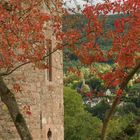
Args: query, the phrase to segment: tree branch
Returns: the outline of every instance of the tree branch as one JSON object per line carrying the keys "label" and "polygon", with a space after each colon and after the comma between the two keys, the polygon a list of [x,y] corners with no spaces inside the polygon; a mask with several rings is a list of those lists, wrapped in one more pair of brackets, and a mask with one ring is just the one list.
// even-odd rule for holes
{"label": "tree branch", "polygon": [[[122,96],[116,96],[111,107],[107,116],[104,121],[102,130],[101,139],[102,140],[106,140],[106,139],[107,131],[106,133],[108,125],[110,120],[112,116],[119,101],[121,97]],[[132,79],[132,78],[136,72],[140,69],[140,62],[138,62],[138,64],[136,66],[130,73],[123,81],[120,86],[120,89],[123,90],[125,89],[130,79]]]}
{"label": "tree branch", "polygon": [[[14,68],[10,71],[5,73],[0,73],[0,76],[7,76],[11,74],[18,69],[25,65],[33,62],[34,61],[28,61],[26,62],[21,64]],[[54,50],[45,56],[41,59],[37,60],[36,62],[42,61],[49,56],[56,52],[58,49],[54,49]]]}

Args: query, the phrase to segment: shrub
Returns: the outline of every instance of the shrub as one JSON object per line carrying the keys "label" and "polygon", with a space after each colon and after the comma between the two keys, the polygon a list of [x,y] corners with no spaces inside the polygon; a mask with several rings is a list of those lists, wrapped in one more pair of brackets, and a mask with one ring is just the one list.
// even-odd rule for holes
{"label": "shrub", "polygon": [[81,97],[76,91],[71,89],[67,87],[65,87],[64,90],[64,111],[65,113],[64,118],[65,132],[64,130],[65,136],[65,140],[99,140],[102,124],[100,120],[98,118],[94,117],[92,117],[92,115],[86,111],[85,112],[85,108],[82,102],[82,98]]}
{"label": "shrub", "polygon": [[127,115],[112,117],[114,118],[110,121],[107,133],[108,133],[108,137],[107,140],[118,140],[116,139],[121,140],[125,140],[123,139],[122,139],[118,136],[122,136],[120,135],[123,131],[124,134],[124,130],[127,128],[128,128],[129,125],[135,118],[134,114],[130,113],[131,114],[125,114]]}
{"label": "shrub", "polygon": [[123,106],[119,106],[117,109],[117,111],[120,115],[129,114],[127,113],[132,113],[136,114],[137,113],[137,109],[135,104],[130,102],[127,102],[129,103],[125,103]]}
{"label": "shrub", "polygon": [[110,108],[110,105],[104,100],[103,100],[95,106],[93,107],[91,113],[92,111],[93,116],[95,116],[102,120],[105,118],[106,111]]}

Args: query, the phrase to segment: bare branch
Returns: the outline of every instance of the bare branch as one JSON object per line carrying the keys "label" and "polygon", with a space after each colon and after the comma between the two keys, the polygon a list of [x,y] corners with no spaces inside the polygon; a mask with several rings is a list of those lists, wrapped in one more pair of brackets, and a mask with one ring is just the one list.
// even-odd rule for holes
{"label": "bare branch", "polygon": [[[0,73],[0,77],[3,76],[7,76],[11,74],[15,71],[23,66],[34,62],[31,61],[27,61],[27,62],[21,64],[14,68],[8,72],[4,73]],[[41,59],[37,60],[36,62],[42,61],[49,56],[56,52],[58,49],[54,49],[54,50],[45,56]]]}
{"label": "bare branch", "polygon": [[[111,107],[107,116],[104,121],[102,131],[101,140],[105,140],[106,138],[106,133],[109,122],[115,110],[116,106],[117,106],[119,101],[120,101],[121,96],[116,96]],[[132,79],[132,78],[136,72],[140,69],[140,61],[136,66],[130,73],[123,81],[120,86],[120,89],[124,90],[126,87],[130,79]]]}

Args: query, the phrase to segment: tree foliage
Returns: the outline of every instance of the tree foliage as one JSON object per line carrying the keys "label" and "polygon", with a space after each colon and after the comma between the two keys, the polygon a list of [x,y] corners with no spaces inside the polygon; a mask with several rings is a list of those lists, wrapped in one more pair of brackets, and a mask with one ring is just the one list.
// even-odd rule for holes
{"label": "tree foliage", "polygon": [[[104,74],[99,76],[104,80],[107,88],[116,87],[116,92],[115,90],[116,95],[117,95],[107,116],[104,122],[101,140],[106,140],[106,132],[109,121],[119,101],[121,96],[129,81],[140,68],[140,48],[139,44],[140,36],[140,13],[139,15],[140,7],[140,2],[137,0],[133,1],[129,0],[124,1],[118,0],[112,2],[108,0],[103,3],[91,6],[86,5],[82,13],[86,19],[87,23],[80,31],[75,29],[67,31],[69,37],[65,39],[66,43],[68,40],[69,49],[85,64],[90,65],[95,62],[100,62],[107,61],[111,59],[114,61],[116,65],[115,68]],[[114,27],[108,30],[105,30],[104,26],[107,18],[110,13],[117,14],[121,16],[113,21]],[[111,40],[113,46],[107,51],[103,51],[98,41],[101,37],[102,40]],[[83,40],[84,36],[86,39]]]}
{"label": "tree foliage", "polygon": [[[46,62],[42,61],[43,60],[58,49],[62,49],[66,48],[74,54],[80,61],[86,65],[91,65],[95,62],[106,62],[112,59],[115,64],[115,68],[104,74],[98,74],[103,80],[107,88],[116,87],[116,96],[113,103],[108,115],[104,122],[101,139],[105,140],[106,136],[106,130],[110,119],[119,101],[121,96],[129,81],[140,68],[140,0],[117,0],[113,2],[111,0],[107,0],[103,3],[99,3],[95,5],[91,5],[87,4],[81,12],[85,19],[85,20],[82,24],[82,29],[80,30],[71,28],[64,32],[61,30],[61,26],[62,22],[61,17],[62,14],[67,14],[66,10],[62,9],[62,4],[57,0],[50,0],[51,6],[49,5],[47,0],[43,3],[48,10],[43,10],[42,0],[14,0],[4,1],[0,0],[0,69],[0,95],[5,102],[14,99],[10,96],[12,94],[5,84],[2,76],[8,75],[20,67],[29,63],[34,63],[40,68],[47,68],[48,66]],[[118,18],[113,21],[114,28],[105,29],[104,26],[107,19],[110,13],[118,15]],[[57,43],[57,47],[48,54],[47,53],[50,45],[51,40],[46,37],[50,32],[51,28],[51,34],[55,39]],[[102,49],[99,43],[101,38],[104,41],[111,41],[112,45],[110,49],[106,51]],[[13,120],[16,120],[15,116],[19,116],[19,112],[18,107],[16,109],[17,113],[13,116]],[[14,100],[14,104],[16,107],[15,98]],[[13,107],[8,104],[9,108]],[[63,44],[59,43],[63,41]],[[9,100],[5,99],[9,97]],[[22,131],[20,134],[23,135]]]}
{"label": "tree foliage", "polygon": [[[33,0],[35,1],[29,0],[0,0],[0,96],[2,101],[4,102],[8,109],[12,119],[15,125],[22,140],[32,140],[32,137],[28,128],[25,120],[21,113],[15,98],[14,94],[7,86],[4,80],[3,80],[5,76],[8,76],[15,71],[21,67],[25,66],[30,63],[31,63],[36,67],[43,69],[49,67],[46,58],[50,55],[58,50],[57,46],[60,43],[57,43],[56,48],[50,52],[50,48],[52,45],[52,37],[56,37],[57,32],[59,32],[61,27],[60,21],[61,15],[60,17],[61,9],[61,2],[55,1],[54,5],[49,5],[48,1],[38,0]],[[13,88],[17,91],[21,91],[20,87],[17,83],[13,83]],[[28,107],[25,112],[30,115],[30,107]],[[51,7],[55,6],[55,8]]]}
{"label": "tree foliage", "polygon": [[68,140],[98,140],[100,135],[100,132],[102,124],[100,120],[98,118],[94,117],[92,117],[92,115],[86,111],[84,106],[82,103],[82,99],[80,95],[75,91],[67,87],[65,87],[64,90],[64,107],[65,115],[64,119],[65,125],[65,139]]}

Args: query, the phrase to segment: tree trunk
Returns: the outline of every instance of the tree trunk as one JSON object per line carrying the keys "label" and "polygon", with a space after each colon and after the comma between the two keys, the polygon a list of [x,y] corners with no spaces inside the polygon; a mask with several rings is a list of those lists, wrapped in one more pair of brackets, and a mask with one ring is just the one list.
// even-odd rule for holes
{"label": "tree trunk", "polygon": [[120,99],[120,96],[116,96],[116,97],[112,105],[108,115],[105,119],[103,123],[102,133],[101,138],[101,140],[106,140],[106,137],[107,133],[106,135],[108,124],[109,124],[109,120],[110,120],[117,105]]}
{"label": "tree trunk", "polygon": [[[120,96],[116,96],[110,109],[108,114],[103,123],[103,125],[101,135],[101,140],[106,140],[107,134],[107,128],[110,120],[112,116],[119,101],[121,97],[121,94]],[[132,78],[136,72],[140,69],[140,63],[139,61],[135,68],[131,71],[127,77],[123,79],[123,81],[120,85],[120,89],[123,91],[126,87],[130,79],[132,79]]]}
{"label": "tree trunk", "polygon": [[30,133],[25,120],[23,116],[20,112],[19,108],[14,95],[8,88],[4,82],[2,77],[0,77],[0,96],[2,101],[7,107],[9,111],[11,117],[14,123],[19,135],[20,135],[21,140],[32,140],[32,137]]}

